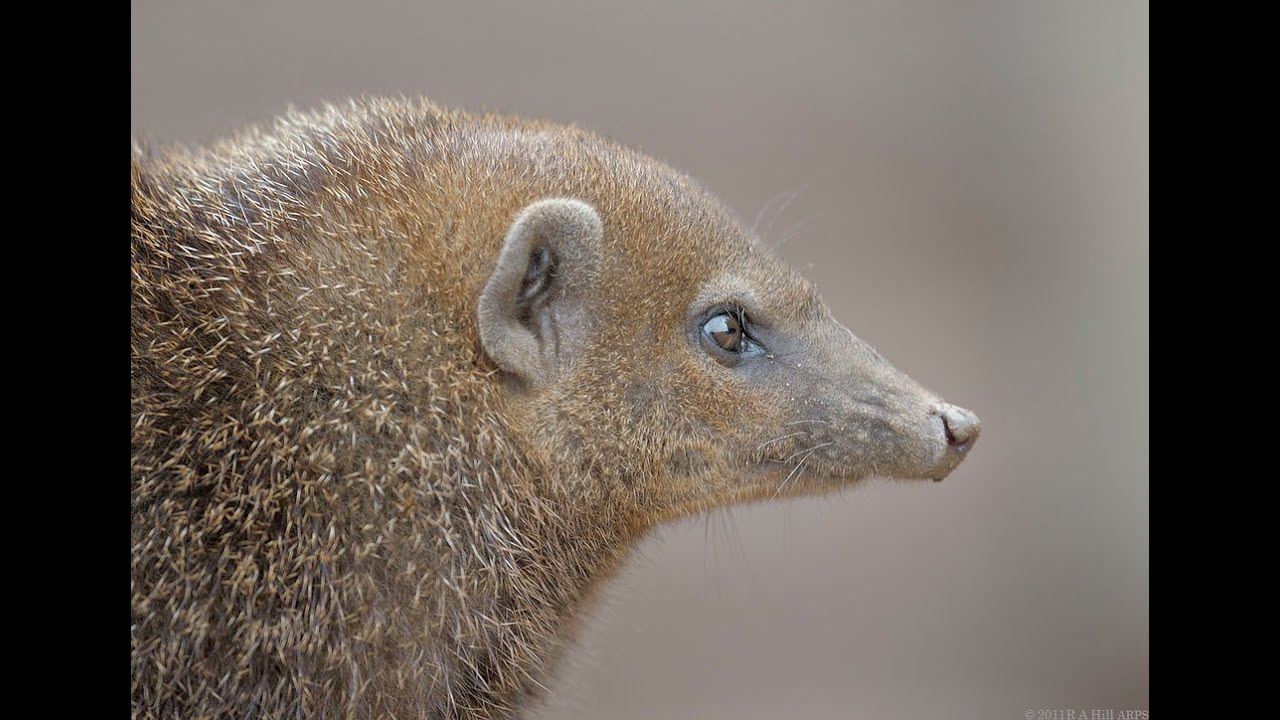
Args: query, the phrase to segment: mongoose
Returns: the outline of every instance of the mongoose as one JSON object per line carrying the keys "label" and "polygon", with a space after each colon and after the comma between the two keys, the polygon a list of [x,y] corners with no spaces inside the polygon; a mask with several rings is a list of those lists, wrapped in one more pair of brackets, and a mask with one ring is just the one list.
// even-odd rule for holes
{"label": "mongoose", "polygon": [[284,118],[206,149],[131,150],[131,709],[136,718],[520,717],[548,687],[550,670],[596,590],[654,524],[730,503],[824,492],[872,475],[939,480],[955,468],[979,436],[978,418],[921,388],[835,320],[812,285],[784,265],[724,206],[694,181],[648,156],[572,126],[444,109],[424,101],[366,100]]}

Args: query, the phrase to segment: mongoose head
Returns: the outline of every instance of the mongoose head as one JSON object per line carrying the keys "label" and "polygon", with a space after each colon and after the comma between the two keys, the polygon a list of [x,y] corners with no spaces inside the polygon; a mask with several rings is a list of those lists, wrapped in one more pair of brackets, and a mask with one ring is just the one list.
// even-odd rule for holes
{"label": "mongoose head", "polygon": [[422,102],[376,101],[300,115],[205,150],[131,158],[131,641],[134,714],[225,715],[507,717],[538,693],[581,605],[642,532],[660,521],[728,503],[837,488],[867,476],[942,479],[978,438],[978,418],[916,385],[840,324],[809,283],[789,269],[697,183],[655,160],[574,128],[533,121],[444,111]]}
{"label": "mongoose head", "polygon": [[480,292],[478,311],[482,347],[506,378],[510,402],[558,463],[572,472],[578,492],[608,497],[612,507],[633,511],[639,525],[738,501],[821,492],[871,476],[941,480],[961,462],[979,436],[980,422],[972,412],[946,402],[898,370],[833,316],[813,285],[784,264],[715,200],[685,177],[659,165],[656,177],[620,193],[612,177],[599,184],[616,189],[587,197],[547,197],[530,202],[512,218],[493,271]]}

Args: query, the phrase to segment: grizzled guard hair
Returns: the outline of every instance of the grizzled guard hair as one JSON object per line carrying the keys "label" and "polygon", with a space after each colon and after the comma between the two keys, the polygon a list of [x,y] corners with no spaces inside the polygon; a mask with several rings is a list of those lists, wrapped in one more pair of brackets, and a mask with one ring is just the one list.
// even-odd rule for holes
{"label": "grizzled guard hair", "polygon": [[649,528],[666,520],[737,502],[823,492],[872,475],[939,480],[955,468],[979,436],[978,418],[922,389],[834,319],[811,285],[780,262],[726,209],[695,182],[651,158],[571,126],[450,111],[422,102],[372,100],[295,115],[204,149],[131,152],[131,706],[133,717],[516,717],[547,689],[552,668],[592,596]]}

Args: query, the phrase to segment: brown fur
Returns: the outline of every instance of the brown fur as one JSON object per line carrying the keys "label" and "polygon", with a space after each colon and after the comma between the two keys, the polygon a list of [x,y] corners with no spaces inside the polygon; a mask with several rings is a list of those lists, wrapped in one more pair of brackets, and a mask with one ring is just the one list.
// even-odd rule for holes
{"label": "brown fur", "polygon": [[[588,599],[645,531],[662,520],[741,500],[822,490],[875,471],[929,477],[938,441],[898,442],[897,435],[937,430],[936,409],[865,428],[817,412],[835,406],[815,391],[834,372],[863,371],[879,357],[836,325],[810,286],[768,254],[703,188],[652,159],[572,127],[491,115],[470,115],[409,101],[368,101],[296,115],[205,150],[131,153],[131,704],[138,717],[512,717],[546,689],[548,674]],[[477,301],[514,217],[530,203],[545,197],[576,197],[594,206],[604,221],[608,251],[586,349],[556,381],[523,389],[489,360],[479,339]],[[717,277],[746,284],[779,325],[793,324],[818,361],[797,371],[795,387],[754,387],[689,347],[687,310]],[[876,395],[876,408],[937,401],[897,389]]]}

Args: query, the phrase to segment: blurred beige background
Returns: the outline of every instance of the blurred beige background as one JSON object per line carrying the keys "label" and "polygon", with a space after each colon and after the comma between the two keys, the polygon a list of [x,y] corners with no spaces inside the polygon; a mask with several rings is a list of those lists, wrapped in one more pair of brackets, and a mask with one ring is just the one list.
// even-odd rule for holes
{"label": "blurred beige background", "polygon": [[781,253],[819,283],[838,317],[922,383],[982,415],[983,438],[965,464],[941,485],[875,483],[839,496],[740,508],[661,529],[644,545],[594,617],[541,718],[1018,718],[1035,708],[1147,708],[1149,701],[1149,12],[1145,2],[889,1],[592,3],[579,0],[529,3],[299,2],[169,2],[132,3],[131,132],[158,141],[205,142],[285,109],[366,93],[424,94],[446,104],[523,113],[578,123],[651,152],[699,178],[749,220],[781,194],[762,226]]}

